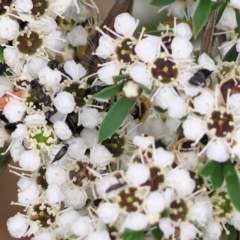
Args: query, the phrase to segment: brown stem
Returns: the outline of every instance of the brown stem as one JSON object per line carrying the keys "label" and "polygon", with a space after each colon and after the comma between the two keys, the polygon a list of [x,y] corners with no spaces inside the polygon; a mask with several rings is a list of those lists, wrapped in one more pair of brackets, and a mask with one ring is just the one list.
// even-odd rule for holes
{"label": "brown stem", "polygon": [[209,54],[211,51],[211,50],[213,43],[214,36],[213,35],[216,22],[217,14],[218,14],[218,10],[214,10],[210,15],[210,17],[207,24],[206,24],[202,39],[201,44],[200,50],[200,54],[205,53]]}

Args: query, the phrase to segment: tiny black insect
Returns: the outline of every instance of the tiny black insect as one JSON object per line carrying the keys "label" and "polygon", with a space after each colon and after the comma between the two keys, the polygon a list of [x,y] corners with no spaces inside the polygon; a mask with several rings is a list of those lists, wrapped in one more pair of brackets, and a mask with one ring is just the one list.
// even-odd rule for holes
{"label": "tiny black insect", "polygon": [[208,69],[202,69],[198,71],[189,79],[189,83],[194,86],[200,86],[205,84],[205,80],[211,75],[213,71],[209,71]]}
{"label": "tiny black insect", "polygon": [[66,142],[65,145],[61,147],[61,148],[55,156],[52,162],[53,164],[56,160],[57,161],[60,159],[67,153],[69,146]]}
{"label": "tiny black insect", "polygon": [[36,97],[40,102],[44,103],[45,106],[49,106],[51,105],[51,101],[49,96],[43,91],[42,87],[38,81],[38,80],[35,79],[30,82],[30,86]]}
{"label": "tiny black insect", "polygon": [[74,112],[69,114],[68,114],[66,118],[66,123],[70,129],[72,131],[73,135],[77,133],[78,131],[77,121],[74,121],[74,117],[75,113]]}
{"label": "tiny black insect", "polygon": [[6,70],[8,66],[6,63],[2,62],[0,62],[0,75],[2,75]]}
{"label": "tiny black insect", "polygon": [[201,143],[206,146],[208,142],[208,140],[209,140],[207,135],[205,133],[202,138],[200,140]]}
{"label": "tiny black insect", "polygon": [[54,60],[50,60],[47,65],[47,66],[53,70],[57,68],[58,68],[59,64],[58,61]]}

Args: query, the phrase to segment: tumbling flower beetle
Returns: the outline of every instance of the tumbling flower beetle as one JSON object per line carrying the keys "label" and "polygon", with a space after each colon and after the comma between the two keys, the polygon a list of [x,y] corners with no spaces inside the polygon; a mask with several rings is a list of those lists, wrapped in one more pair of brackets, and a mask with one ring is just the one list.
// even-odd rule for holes
{"label": "tumbling flower beetle", "polygon": [[68,150],[69,146],[66,142],[65,145],[61,147],[61,148],[55,156],[52,162],[53,164],[56,160],[57,161],[63,157],[66,153]]}
{"label": "tumbling flower beetle", "polygon": [[39,80],[35,79],[30,82],[30,86],[36,97],[40,102],[44,103],[45,106],[49,106],[51,105],[51,101],[49,96],[43,91],[42,87],[38,81]]}
{"label": "tumbling flower beetle", "polygon": [[202,69],[198,71],[189,79],[189,83],[194,86],[200,86],[205,85],[205,80],[210,76],[213,71],[211,71],[207,69]]}

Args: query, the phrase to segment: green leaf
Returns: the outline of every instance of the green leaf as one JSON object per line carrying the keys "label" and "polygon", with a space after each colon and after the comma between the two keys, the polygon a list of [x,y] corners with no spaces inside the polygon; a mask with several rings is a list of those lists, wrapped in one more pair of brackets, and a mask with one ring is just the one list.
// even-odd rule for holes
{"label": "green leaf", "polygon": [[211,0],[200,0],[200,1],[197,7],[193,17],[193,26],[194,38],[196,39],[199,34],[205,25],[208,20],[209,16],[211,12],[212,4]]}
{"label": "green leaf", "polygon": [[154,36],[162,36],[162,33],[166,33],[166,30],[152,30],[150,31],[146,31],[145,34],[146,34]]}
{"label": "green leaf", "polygon": [[218,23],[221,18],[222,15],[228,3],[228,1],[224,1],[226,2],[220,6],[218,12],[217,18],[216,21],[216,25]]}
{"label": "green leaf", "polygon": [[144,232],[142,231],[135,231],[128,229],[126,229],[123,233],[121,237],[124,240],[143,240],[144,234]]}
{"label": "green leaf", "polygon": [[113,81],[116,83],[122,80],[129,78],[131,76],[128,74],[123,74],[121,75],[115,76],[113,77]]}
{"label": "green leaf", "polygon": [[232,61],[236,61],[238,54],[239,54],[236,49],[236,44],[234,44],[230,50],[226,53],[222,60],[222,61],[226,61],[230,62]]}
{"label": "green leaf", "polygon": [[226,226],[226,227],[229,232],[229,234],[225,234],[227,233],[224,231],[223,240],[237,240],[237,230],[233,227],[235,226],[229,225]]}
{"label": "green leaf", "polygon": [[134,99],[127,98],[124,96],[122,96],[112,107],[107,114],[103,120],[103,121],[100,126],[99,132],[98,141],[101,142],[114,134],[121,124],[125,118],[126,116],[133,106],[136,100]]}
{"label": "green leaf", "polygon": [[146,93],[150,95],[152,92],[152,91],[153,90],[149,89],[143,85],[142,84],[138,84],[142,90]]}
{"label": "green leaf", "polygon": [[93,98],[99,98],[103,99],[111,97],[122,91],[123,86],[123,82],[121,83],[112,85],[112,86],[105,88],[102,90],[94,94],[93,93]]}
{"label": "green leaf", "polygon": [[150,5],[157,6],[163,6],[168,5],[174,2],[176,0],[151,0],[150,3]]}
{"label": "green leaf", "polygon": [[218,163],[216,161],[208,160],[199,170],[198,174],[201,176],[205,177],[209,176],[214,172],[215,168],[217,168]]}
{"label": "green leaf", "polygon": [[224,4],[225,4],[225,1],[223,0],[219,0],[216,2],[212,2],[212,9],[210,10],[214,11],[215,10]]}
{"label": "green leaf", "polygon": [[236,18],[237,24],[238,34],[240,34],[240,16],[239,9],[235,9]]}
{"label": "green leaf", "polygon": [[4,55],[3,57],[3,52],[5,48],[5,47],[0,46],[0,60],[1,62],[5,62]]}
{"label": "green leaf", "polygon": [[183,124],[180,124],[177,129],[176,132],[178,135],[183,135],[183,126],[182,128]]}
{"label": "green leaf", "polygon": [[160,227],[157,227],[151,230],[152,235],[155,240],[161,240],[163,236],[163,232],[158,228]]}
{"label": "green leaf", "polygon": [[223,170],[224,176],[226,183],[228,194],[232,203],[237,210],[240,211],[240,184],[238,176],[234,167],[230,160],[222,164],[224,165]]}
{"label": "green leaf", "polygon": [[223,170],[223,164],[216,162],[218,164],[215,164],[215,168],[211,174],[210,176],[211,186],[212,184],[212,189],[216,190],[217,189],[221,187],[223,183],[224,179]]}

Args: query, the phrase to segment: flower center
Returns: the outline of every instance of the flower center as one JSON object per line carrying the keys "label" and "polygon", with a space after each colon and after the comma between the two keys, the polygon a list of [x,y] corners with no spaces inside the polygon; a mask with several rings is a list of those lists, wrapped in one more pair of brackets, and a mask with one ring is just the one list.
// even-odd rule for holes
{"label": "flower center", "polygon": [[161,170],[157,167],[155,166],[150,168],[150,175],[147,181],[140,186],[148,186],[150,187],[150,191],[155,191],[164,186],[164,184],[165,178],[163,173],[161,173]]}
{"label": "flower center", "polygon": [[39,168],[36,180],[37,184],[40,185],[43,190],[46,190],[48,186],[48,184],[46,180],[46,166],[44,166],[46,165],[42,166]]}
{"label": "flower center", "polygon": [[213,111],[209,120],[208,121],[208,127],[209,131],[212,131],[215,136],[220,137],[224,137],[222,138],[228,137],[229,133],[230,135],[234,129],[234,125],[233,118],[232,114],[229,114],[225,112],[215,111]]}
{"label": "flower center", "polygon": [[124,151],[125,141],[124,137],[119,135],[119,134],[116,133],[112,135],[111,138],[109,138],[103,141],[102,144],[103,145],[109,150],[109,152],[113,154],[113,157],[118,157],[122,155]]}
{"label": "flower center", "polygon": [[184,221],[186,218],[188,210],[186,203],[181,199],[177,200],[175,200],[170,204],[171,212],[170,217],[172,221],[179,222]]}
{"label": "flower center", "polygon": [[175,63],[166,58],[157,58],[153,64],[153,66],[151,69],[152,76],[156,79],[162,80],[160,81],[165,84],[173,82],[176,78],[178,74],[178,71]]}
{"label": "flower center", "polygon": [[43,43],[43,41],[38,33],[34,32],[26,32],[20,34],[17,39],[17,47],[20,53],[29,55],[33,55],[37,53],[38,53],[39,50]]}
{"label": "flower center", "polygon": [[139,208],[141,205],[143,200],[138,197],[137,194],[137,189],[133,187],[127,187],[129,188],[124,188],[124,189],[120,191],[117,197],[117,200],[120,207],[121,208],[127,212],[136,212]]}
{"label": "flower center", "polygon": [[27,141],[27,147],[41,153],[47,152],[49,149],[55,145],[57,141],[57,137],[55,135],[54,130],[49,126],[44,126],[35,126],[30,128],[28,132],[28,136],[26,137]]}
{"label": "flower center", "polygon": [[228,91],[229,92],[230,90],[230,95],[231,95],[235,94],[240,93],[240,80],[235,77],[233,80],[232,78],[225,82],[221,84],[220,89],[220,91],[221,93],[225,103],[227,102]]}
{"label": "flower center", "polygon": [[53,210],[51,205],[47,204],[39,204],[34,206],[34,210],[31,214],[30,219],[31,217],[31,220],[40,222],[40,225],[45,228],[50,226],[54,221],[55,223],[55,215],[53,215]]}
{"label": "flower center", "polygon": [[5,14],[6,12],[7,11],[5,7],[9,7],[12,3],[12,0],[4,1],[1,0],[0,3],[0,16]]}
{"label": "flower center", "polygon": [[33,4],[33,8],[31,9],[31,13],[35,16],[42,16],[45,12],[48,7],[48,1],[46,0],[32,0]]}
{"label": "flower center", "polygon": [[126,39],[124,40],[123,40],[120,47],[117,47],[116,51],[117,57],[118,55],[118,60],[127,64],[127,63],[131,63],[132,62],[132,58],[134,54],[135,56],[134,48],[132,44],[132,41],[130,39]]}
{"label": "flower center", "polygon": [[71,181],[72,179],[73,184],[80,187],[88,187],[90,182],[92,182],[94,181],[96,177],[88,170],[92,168],[93,168],[92,164],[88,163],[83,163],[79,161],[78,161],[75,166],[74,169],[69,171],[69,177]]}

